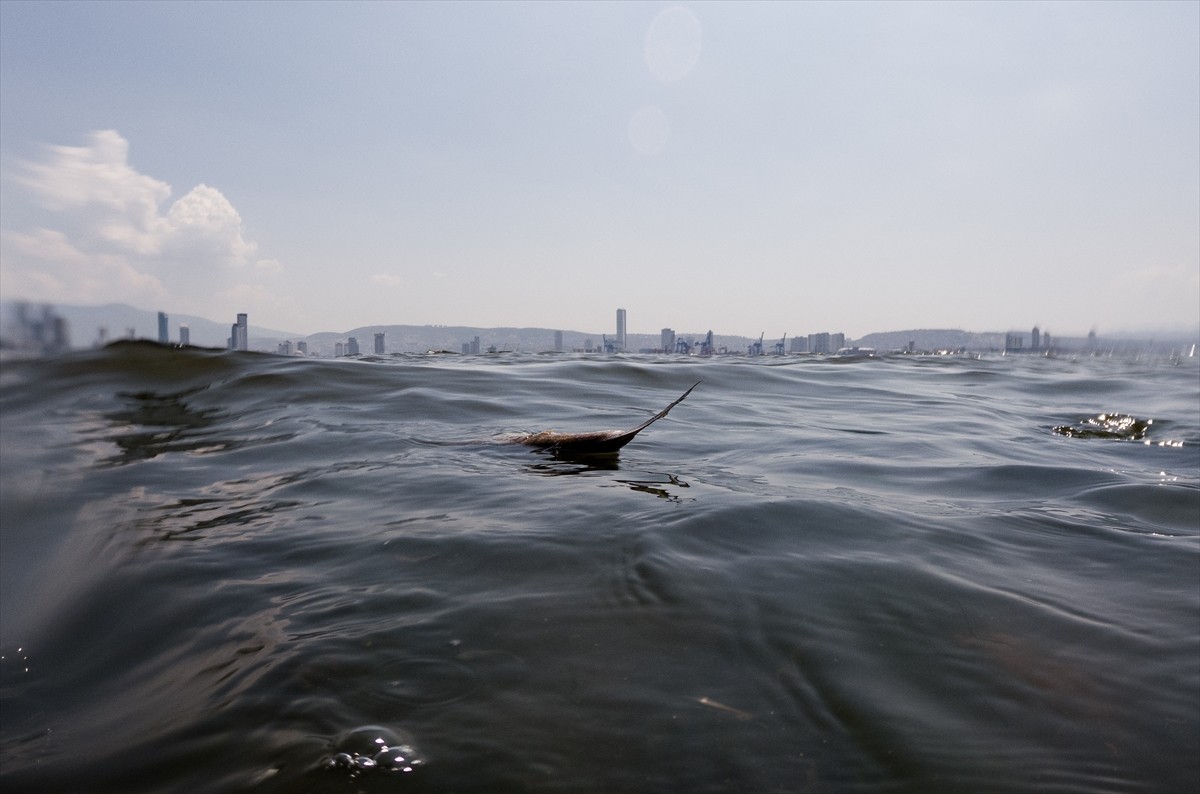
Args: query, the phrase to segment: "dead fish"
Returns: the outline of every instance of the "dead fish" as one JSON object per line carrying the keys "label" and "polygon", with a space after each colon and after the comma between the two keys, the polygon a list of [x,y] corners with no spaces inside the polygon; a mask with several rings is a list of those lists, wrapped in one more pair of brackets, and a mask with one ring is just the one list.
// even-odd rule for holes
{"label": "dead fish", "polygon": [[513,439],[514,443],[555,451],[579,454],[593,454],[614,453],[627,444],[640,432],[656,421],[665,417],[671,409],[684,400],[700,382],[698,381],[664,409],[636,427],[626,430],[614,430],[573,433],[563,433],[552,431],[542,431],[521,436]]}

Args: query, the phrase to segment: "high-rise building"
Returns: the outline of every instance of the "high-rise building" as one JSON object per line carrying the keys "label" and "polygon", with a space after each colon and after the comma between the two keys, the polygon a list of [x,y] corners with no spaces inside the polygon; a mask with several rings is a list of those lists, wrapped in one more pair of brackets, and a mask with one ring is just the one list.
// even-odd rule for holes
{"label": "high-rise building", "polygon": [[40,319],[32,313],[30,306],[24,302],[17,302],[15,307],[17,316],[15,325],[12,329],[14,333],[14,345],[21,349],[48,354],[66,351],[70,347],[67,321],[56,313],[50,305],[43,305]]}
{"label": "high-rise building", "polygon": [[247,314],[240,312],[237,316],[237,322],[231,327],[231,336],[229,342],[229,349],[244,351],[248,349],[248,325]]}
{"label": "high-rise building", "polygon": [[827,331],[808,335],[809,350],[813,353],[828,354],[835,351],[831,351],[831,336]]}
{"label": "high-rise building", "polygon": [[674,330],[670,328],[662,328],[661,333],[660,346],[663,353],[670,353],[674,352],[676,345],[676,335]]}
{"label": "high-rise building", "polygon": [[839,332],[830,334],[830,340],[829,344],[830,350],[827,352],[834,353],[846,347],[844,333]]}
{"label": "high-rise building", "polygon": [[190,327],[184,323],[179,326],[179,341],[180,345],[185,347],[190,345]]}
{"label": "high-rise building", "polygon": [[563,342],[563,334],[561,330],[559,331],[555,331],[554,336],[554,351],[560,353],[564,351]]}
{"label": "high-rise building", "polygon": [[290,340],[284,340],[283,342],[279,343],[277,351],[279,355],[290,356],[292,352],[292,346]]}
{"label": "high-rise building", "polygon": [[385,334],[382,332],[376,332],[374,335],[374,351],[376,355],[384,355],[384,344]]}
{"label": "high-rise building", "polygon": [[306,341],[301,340],[296,342],[296,349],[299,354],[304,355],[308,355],[308,346]]}
{"label": "high-rise building", "polygon": [[1008,352],[1023,350],[1023,337],[1018,334],[1006,334],[1005,341],[1005,351]]}
{"label": "high-rise building", "polygon": [[340,342],[336,342],[334,346],[334,353],[335,357],[341,357],[345,355],[345,347],[344,343]]}
{"label": "high-rise building", "polygon": [[346,355],[350,356],[353,355],[360,355],[360,349],[356,337],[350,337],[346,344]]}
{"label": "high-rise building", "polygon": [[622,308],[618,308],[616,314],[616,351],[621,352],[626,351],[626,311]]}
{"label": "high-rise building", "polygon": [[1041,349],[1041,335],[1039,327],[1035,325],[1032,330],[1031,335],[1031,350],[1037,350]]}
{"label": "high-rise building", "polygon": [[158,324],[158,342],[161,344],[166,344],[169,342],[168,317],[166,313],[160,311],[157,316]]}

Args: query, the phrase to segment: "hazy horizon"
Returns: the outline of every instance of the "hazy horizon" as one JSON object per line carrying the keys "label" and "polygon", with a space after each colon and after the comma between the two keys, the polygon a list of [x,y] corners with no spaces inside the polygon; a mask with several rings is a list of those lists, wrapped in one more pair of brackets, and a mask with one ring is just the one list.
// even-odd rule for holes
{"label": "hazy horizon", "polygon": [[[447,329],[557,331],[595,336],[598,343],[602,335],[615,337],[615,329],[597,329],[585,327],[556,327],[535,324],[518,326],[510,325],[485,326],[474,323],[416,323],[394,322],[363,323],[339,329],[327,328],[302,333],[292,329],[273,327],[257,322],[253,314],[249,314],[249,328],[261,337],[285,339],[298,339],[324,335],[341,336],[357,332],[389,327]],[[1200,337],[1200,323],[1191,326],[1155,327],[1141,329],[1095,328],[1080,332],[1060,331],[1048,326],[1039,326],[1040,332],[1061,340],[1081,340],[1087,338],[1089,332],[1095,332],[1098,338],[1114,340],[1194,339]],[[858,335],[844,334],[847,342],[856,342],[868,336],[910,333],[959,333],[982,336],[1012,333],[1030,335],[1032,327],[1014,326],[993,328],[915,326],[904,328],[877,328]],[[155,318],[158,311],[117,302],[98,304],[46,304],[59,313],[74,314],[79,311],[126,310],[146,315],[143,320],[147,325],[146,339],[156,336]],[[167,312],[170,338],[178,338],[180,323],[200,321],[224,327],[226,318],[231,324],[237,317],[216,318],[184,313]],[[680,338],[702,338],[710,329],[716,337],[754,339],[760,334],[746,334],[725,330],[719,324],[705,329],[672,328]],[[0,305],[0,315],[7,315],[5,322],[11,324],[15,304],[26,302],[36,311],[43,303],[4,298]],[[71,326],[72,346],[87,346],[87,334],[92,328]],[[837,327],[786,332],[787,339],[823,332],[844,333]],[[640,330],[635,327],[627,331],[629,336],[658,338],[662,329]],[[111,318],[105,327],[114,339],[122,327],[121,323]],[[768,343],[778,342],[784,333],[760,332]],[[0,328],[0,332],[12,329]]]}
{"label": "hazy horizon", "polygon": [[1200,4],[1163,2],[1068,4],[958,3],[304,3],[28,3],[0,3],[0,289],[5,299],[80,305],[116,302],[220,320],[245,311],[255,324],[304,335],[378,325],[615,329],[616,308],[627,309],[630,333],[707,329],[753,338],[830,331],[848,336],[917,328],[982,331],[1040,327],[1060,335],[1189,331],[1200,325]]}

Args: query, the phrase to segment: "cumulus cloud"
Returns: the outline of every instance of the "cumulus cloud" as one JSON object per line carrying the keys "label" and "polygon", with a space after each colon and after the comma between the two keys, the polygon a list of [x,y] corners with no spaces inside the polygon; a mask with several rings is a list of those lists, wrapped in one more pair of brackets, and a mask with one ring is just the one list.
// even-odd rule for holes
{"label": "cumulus cloud", "polygon": [[40,227],[3,230],[0,236],[0,277],[5,295],[30,299],[74,303],[124,302],[148,308],[156,307],[217,317],[247,308],[227,304],[230,296],[261,294],[263,280],[283,271],[277,260],[257,258],[257,245],[243,237],[241,216],[220,191],[202,183],[171,203],[172,189],[167,183],[139,172],[129,164],[129,143],[115,130],[92,132],[84,146],[47,146],[40,160],[24,163],[16,179],[44,212]]}

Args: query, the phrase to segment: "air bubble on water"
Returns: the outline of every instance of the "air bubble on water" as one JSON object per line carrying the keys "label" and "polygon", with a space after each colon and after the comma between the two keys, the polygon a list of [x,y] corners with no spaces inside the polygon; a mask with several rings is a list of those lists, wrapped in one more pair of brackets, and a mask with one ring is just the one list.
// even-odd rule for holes
{"label": "air bubble on water", "polygon": [[409,773],[424,762],[416,756],[415,748],[395,732],[380,726],[366,726],[342,733],[335,741],[335,754],[322,763],[322,768],[348,770],[352,777],[376,771]]}

